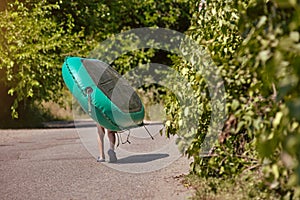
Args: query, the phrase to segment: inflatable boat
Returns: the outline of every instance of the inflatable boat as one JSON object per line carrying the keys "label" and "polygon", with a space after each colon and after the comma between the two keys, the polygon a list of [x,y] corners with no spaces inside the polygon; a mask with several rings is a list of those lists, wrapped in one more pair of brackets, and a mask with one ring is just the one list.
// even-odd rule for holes
{"label": "inflatable boat", "polygon": [[144,107],[138,95],[127,81],[111,67],[107,64],[97,59],[92,59],[76,57],[67,57],[64,62],[62,68],[62,76],[67,87],[86,113],[93,119],[102,126],[113,131],[119,131],[128,129],[142,125],[144,117]]}

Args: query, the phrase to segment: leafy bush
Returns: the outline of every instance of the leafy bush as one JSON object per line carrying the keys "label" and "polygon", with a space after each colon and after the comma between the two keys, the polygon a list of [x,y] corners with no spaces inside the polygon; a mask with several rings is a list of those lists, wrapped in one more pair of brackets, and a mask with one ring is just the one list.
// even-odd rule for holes
{"label": "leafy bush", "polygon": [[[17,109],[20,103],[24,108],[26,114],[26,107],[37,101],[54,99],[52,100],[58,100],[61,95],[60,91],[63,87],[63,82],[61,76],[61,65],[65,56],[76,49],[80,49],[82,43],[80,39],[82,32],[72,33],[73,22],[71,18],[60,24],[54,21],[51,17],[51,12],[60,7],[56,4],[47,4],[43,1],[34,4],[30,4],[30,7],[26,7],[25,4],[16,1],[12,4],[9,4],[8,8],[4,11],[0,11],[0,72],[1,76],[0,83],[3,87],[8,89],[8,95],[12,96],[12,100],[4,105],[4,110],[11,109],[13,118],[18,118]],[[10,116],[3,116],[5,121]],[[67,26],[67,29],[63,29],[62,26]]]}
{"label": "leafy bush", "polygon": [[[199,95],[199,110],[201,108],[200,125],[195,134],[196,136],[188,147],[181,145],[186,154],[193,157],[194,161],[191,166],[193,172],[201,176],[231,177],[247,171],[256,169],[264,172],[264,184],[266,188],[276,190],[280,196],[284,196],[288,198],[295,198],[300,194],[299,151],[300,120],[299,73],[300,46],[299,42],[300,20],[299,13],[300,5],[292,1],[264,1],[260,0],[252,1],[230,0],[221,1],[211,0],[206,2],[200,1],[195,2],[194,13],[191,26],[187,33],[200,44],[204,45],[210,52],[211,56],[221,73],[225,84],[226,96],[227,119],[222,131],[219,135],[219,139],[206,157],[200,156],[203,138],[207,132],[210,122],[209,115],[211,111],[210,99],[204,77],[192,78],[197,72],[193,71],[191,65],[180,60],[176,60],[175,68],[181,71],[188,71],[186,78],[194,85],[194,92]],[[187,125],[178,123],[183,119],[178,110],[178,105],[173,98],[169,98],[168,109],[170,120],[167,128],[168,134],[175,134],[178,129],[186,130],[186,135],[190,134]],[[179,144],[185,142],[179,140]]]}
{"label": "leafy bush", "polygon": [[[64,86],[61,76],[61,66],[66,55],[88,57],[89,52],[95,48],[99,42],[112,36],[113,35],[129,29],[147,26],[156,26],[167,27],[183,31],[189,26],[189,4],[187,0],[173,1],[175,0],[168,0],[163,2],[134,0],[126,1],[114,1],[106,0],[98,1],[94,0],[80,1],[55,1],[50,0],[46,1],[25,0],[23,1],[14,1],[10,3],[2,3],[0,14],[0,94],[4,97],[0,99],[3,110],[0,114],[0,122],[3,123],[10,118],[11,113],[14,118],[18,117],[21,118],[26,117],[26,109],[19,109],[19,111],[24,110],[24,113],[18,112],[18,107],[28,107],[35,102],[47,101],[51,100],[58,101],[62,101],[61,97],[64,92],[62,89]],[[148,63],[150,59],[156,55],[163,55],[162,53],[147,49],[129,53],[116,60],[113,65],[120,73],[124,73],[140,63]],[[166,56],[159,59],[161,60],[167,60]]]}

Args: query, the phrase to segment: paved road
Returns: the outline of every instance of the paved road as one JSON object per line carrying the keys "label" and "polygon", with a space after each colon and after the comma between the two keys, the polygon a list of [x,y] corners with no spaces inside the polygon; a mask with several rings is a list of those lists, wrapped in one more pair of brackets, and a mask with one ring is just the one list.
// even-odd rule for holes
{"label": "paved road", "polygon": [[[155,139],[152,143],[146,142],[144,145],[145,139],[137,134],[142,132],[136,130],[130,145],[122,145],[116,150],[120,160],[117,164],[97,163],[95,160],[96,152],[90,147],[94,144],[91,138],[95,137],[96,129],[93,124],[84,122],[75,128],[60,128],[25,130],[0,130],[0,199],[99,199],[109,200],[112,199],[151,199],[168,200],[185,199],[191,195],[191,191],[184,187],[180,182],[181,180],[180,175],[188,173],[189,162],[186,158],[182,158],[172,160],[174,156],[169,148],[163,148],[169,145],[168,142],[162,143],[163,139],[159,139],[160,135],[154,135]],[[93,132],[87,137],[83,137],[82,133]],[[133,166],[137,167],[133,171],[129,171]],[[150,143],[153,149],[147,149]],[[144,156],[136,153],[141,151]],[[158,148],[157,143],[162,148]],[[164,163],[168,167],[163,167]]]}

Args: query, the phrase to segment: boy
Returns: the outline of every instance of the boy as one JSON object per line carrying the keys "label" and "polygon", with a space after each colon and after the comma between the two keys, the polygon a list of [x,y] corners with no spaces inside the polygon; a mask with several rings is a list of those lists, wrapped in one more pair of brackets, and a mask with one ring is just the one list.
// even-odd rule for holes
{"label": "boy", "polygon": [[[98,140],[98,144],[100,156],[98,157],[97,162],[105,162],[104,145],[105,128],[97,124]],[[117,159],[116,154],[114,150],[115,146],[116,136],[115,137],[116,132],[115,131],[107,130],[108,134],[108,136],[110,144],[110,149],[108,150],[109,162],[112,163],[117,161]]]}

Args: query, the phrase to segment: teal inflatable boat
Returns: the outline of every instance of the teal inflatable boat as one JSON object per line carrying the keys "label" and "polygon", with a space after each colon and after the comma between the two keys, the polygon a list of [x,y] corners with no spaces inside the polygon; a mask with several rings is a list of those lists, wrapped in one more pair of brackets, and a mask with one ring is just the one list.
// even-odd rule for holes
{"label": "teal inflatable boat", "polygon": [[144,114],[144,107],[138,95],[127,81],[123,78],[111,67],[107,64],[99,60],[76,57],[67,57],[62,67],[62,75],[66,85],[86,113],[98,123],[109,130],[118,131],[132,128],[143,124]]}

